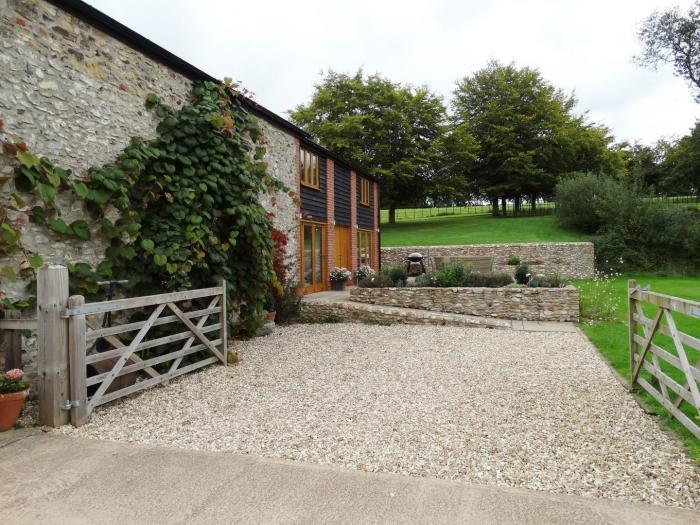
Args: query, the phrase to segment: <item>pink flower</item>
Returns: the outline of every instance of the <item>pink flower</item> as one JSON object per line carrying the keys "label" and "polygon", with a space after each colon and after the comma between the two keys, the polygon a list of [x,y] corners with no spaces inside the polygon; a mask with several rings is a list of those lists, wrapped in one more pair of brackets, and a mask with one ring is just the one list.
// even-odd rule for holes
{"label": "pink flower", "polygon": [[21,380],[23,376],[23,371],[20,369],[16,368],[10,370],[5,373],[5,376],[8,380],[15,381]]}

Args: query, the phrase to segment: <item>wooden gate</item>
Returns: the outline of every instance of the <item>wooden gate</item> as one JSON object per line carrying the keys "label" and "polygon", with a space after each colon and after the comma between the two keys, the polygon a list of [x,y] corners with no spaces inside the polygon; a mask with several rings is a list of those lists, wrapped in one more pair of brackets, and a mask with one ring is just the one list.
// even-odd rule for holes
{"label": "wooden gate", "polygon": [[631,386],[640,385],[693,434],[700,440],[700,393],[698,385],[700,378],[700,339],[678,329],[673,313],[685,315],[689,319],[700,318],[700,302],[688,300],[652,292],[647,289],[641,289],[633,279],[628,282],[628,309]]}
{"label": "wooden gate", "polygon": [[[68,343],[70,378],[70,399],[67,403],[73,425],[79,426],[85,423],[89,415],[97,406],[164,382],[173,378],[219,361],[226,365],[227,360],[226,295],[225,281],[218,287],[85,304],[83,296],[71,296],[68,300],[68,308],[63,311],[63,316],[68,319]],[[101,326],[95,315],[134,309],[146,312],[144,320],[106,327]],[[152,328],[172,323],[184,325],[185,330],[163,336],[147,337]],[[112,349],[88,354],[88,349],[99,339],[106,341]],[[101,373],[88,377],[87,370],[90,365]],[[194,309],[192,301],[200,302],[205,301],[200,309]],[[130,376],[134,380],[120,383],[119,378]],[[207,333],[215,333],[213,340],[206,337]],[[171,315],[160,316],[167,309]],[[184,359],[189,360],[181,367]],[[144,357],[144,351],[151,355]]]}

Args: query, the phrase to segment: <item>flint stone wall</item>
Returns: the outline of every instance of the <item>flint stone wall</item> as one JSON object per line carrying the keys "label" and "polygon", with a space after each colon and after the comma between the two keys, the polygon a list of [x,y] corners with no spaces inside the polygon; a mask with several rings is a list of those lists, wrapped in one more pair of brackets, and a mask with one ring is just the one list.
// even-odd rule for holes
{"label": "flint stone wall", "polygon": [[[71,169],[75,178],[85,177],[87,168],[112,161],[134,136],[153,138],[156,134],[157,119],[144,106],[145,96],[152,91],[164,102],[178,109],[188,101],[193,81],[43,0],[0,0],[0,133],[2,141],[24,140],[32,152],[49,158],[58,166]],[[28,221],[28,212],[35,203],[33,195],[21,194],[28,206],[8,213],[9,219],[22,225],[22,243],[30,251],[41,255],[47,264],[65,264],[71,262],[85,262],[94,266],[104,258],[105,243],[95,231],[90,242],[69,239]],[[289,188],[295,189],[295,138],[267,121],[261,121],[267,151],[264,159],[268,164],[268,173],[283,181]],[[261,196],[261,202],[275,214],[274,222],[278,229],[288,232],[296,230],[296,205],[289,195],[279,192],[274,208],[268,195]],[[68,223],[81,218],[92,224],[92,220],[84,211],[82,201],[68,192],[60,192],[56,199],[63,219]],[[13,162],[0,154],[0,197],[3,207],[14,206]],[[3,280],[0,286],[12,300],[24,296],[25,281],[7,282]],[[23,256],[0,256],[0,266],[19,267]],[[296,263],[297,235],[289,235],[288,252],[291,263]],[[23,356],[25,369],[35,369],[36,352],[32,349]],[[106,210],[111,221],[118,217],[116,210]],[[34,348],[33,338],[25,341],[25,347]]]}
{"label": "flint stone wall", "polygon": [[419,287],[387,288],[356,288],[350,290],[350,301],[388,306],[515,320],[544,321],[560,321],[577,322],[579,318],[579,290],[572,285],[560,288],[469,288],[465,287],[445,288]]}
{"label": "flint stone wall", "polygon": [[514,256],[519,258],[521,262],[529,262],[532,274],[558,275],[564,279],[588,279],[594,277],[594,248],[591,242],[563,242],[557,243],[482,244],[472,245],[393,247],[382,247],[381,252],[382,268],[397,264],[404,265],[406,256],[413,252],[419,252],[424,256],[427,271],[434,271],[434,257],[463,257],[486,256],[493,257],[493,270],[513,274],[515,266],[507,265],[508,259]]}

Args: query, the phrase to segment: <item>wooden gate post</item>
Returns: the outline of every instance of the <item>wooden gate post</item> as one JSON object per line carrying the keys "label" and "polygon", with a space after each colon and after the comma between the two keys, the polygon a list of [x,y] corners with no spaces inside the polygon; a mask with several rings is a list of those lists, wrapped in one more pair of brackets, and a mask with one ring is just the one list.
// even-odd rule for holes
{"label": "wooden gate post", "polygon": [[[87,408],[86,343],[86,316],[81,314],[71,316],[68,322],[68,343],[70,378],[70,398],[72,403],[70,413],[71,423],[77,427],[86,423],[88,414]],[[85,304],[84,296],[76,295],[68,298],[68,308],[77,308]]]}
{"label": "wooden gate post", "polygon": [[629,387],[631,391],[634,387],[634,378],[636,346],[635,338],[634,337],[637,331],[637,324],[634,318],[636,310],[636,301],[631,294],[638,288],[637,281],[631,278],[628,282],[628,324],[629,364],[630,382]]}
{"label": "wooden gate post", "polygon": [[69,411],[64,408],[69,398],[69,370],[68,347],[67,320],[61,317],[62,311],[66,308],[69,292],[69,275],[66,267],[57,265],[40,268],[37,279],[37,317],[38,339],[39,407],[39,418],[41,424],[55,427],[69,423]]}
{"label": "wooden gate post", "polygon": [[228,366],[228,346],[227,331],[228,325],[227,302],[226,280],[222,279],[219,284],[223,289],[220,305],[222,310],[220,317],[220,322],[221,326],[220,331],[220,338],[222,341],[221,346],[222,344],[223,365]]}

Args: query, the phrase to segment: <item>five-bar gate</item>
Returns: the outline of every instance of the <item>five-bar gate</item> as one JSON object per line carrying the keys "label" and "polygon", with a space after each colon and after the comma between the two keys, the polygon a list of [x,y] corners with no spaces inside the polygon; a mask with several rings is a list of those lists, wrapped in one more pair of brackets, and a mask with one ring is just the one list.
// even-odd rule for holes
{"label": "five-bar gate", "polygon": [[[65,408],[70,409],[71,421],[75,426],[83,425],[95,407],[219,361],[225,365],[227,361],[226,286],[223,280],[218,287],[85,304],[84,296],[71,296],[61,316],[68,320],[68,350],[70,377],[70,398]],[[106,327],[101,327],[97,315],[136,309],[143,314],[144,320]],[[182,327],[183,331],[169,330],[167,335],[152,335],[153,328],[173,324]],[[89,351],[100,338],[111,347],[105,351]],[[87,371],[90,367],[99,372],[88,377]],[[197,308],[192,305],[205,301]],[[214,334],[211,339],[207,334]]]}
{"label": "five-bar gate", "polygon": [[640,289],[635,280],[630,280],[628,286],[628,309],[631,386],[640,385],[693,434],[700,439],[700,392],[698,384],[700,380],[700,339],[679,330],[673,312],[700,319],[700,302],[688,300],[652,292],[647,289]]}

